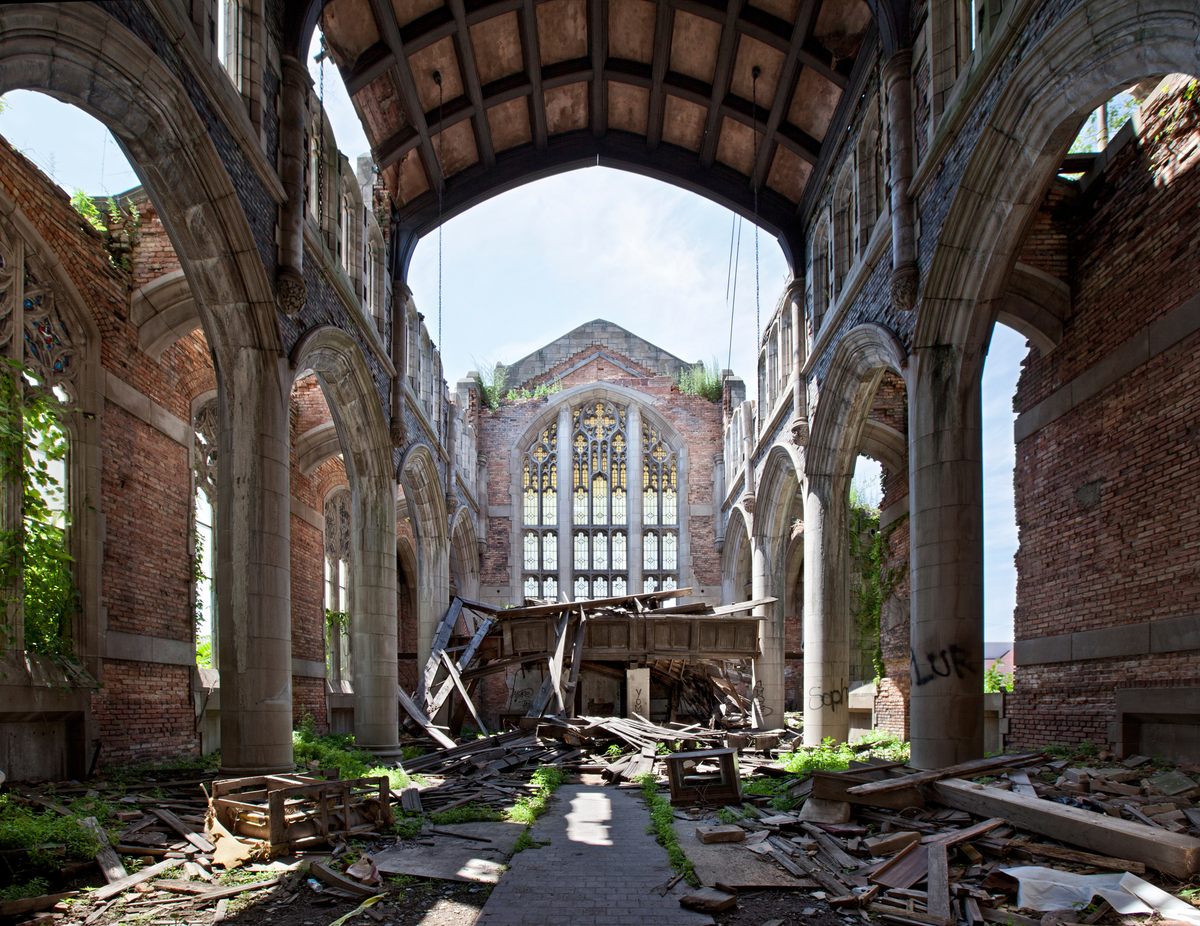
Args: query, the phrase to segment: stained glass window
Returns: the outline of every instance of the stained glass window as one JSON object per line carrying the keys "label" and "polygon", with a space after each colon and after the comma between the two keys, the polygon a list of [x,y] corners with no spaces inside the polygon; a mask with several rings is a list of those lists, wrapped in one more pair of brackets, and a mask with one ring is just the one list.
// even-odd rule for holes
{"label": "stained glass window", "polygon": [[572,443],[572,479],[574,536],[573,545],[577,589],[581,587],[580,577],[593,598],[611,595],[617,572],[626,573],[625,532],[628,516],[626,408],[611,402],[593,401],[574,409]]}
{"label": "stained glass window", "polygon": [[645,591],[676,588],[678,583],[679,508],[678,501],[678,456],[657,429],[647,422],[643,426],[643,582]]}
{"label": "stained glass window", "polygon": [[557,569],[558,565],[557,534],[555,528],[557,524],[558,485],[557,454],[558,432],[557,423],[551,423],[540,432],[525,455],[522,465],[522,520],[524,531],[522,547],[523,559],[523,595],[528,598],[558,599]]}

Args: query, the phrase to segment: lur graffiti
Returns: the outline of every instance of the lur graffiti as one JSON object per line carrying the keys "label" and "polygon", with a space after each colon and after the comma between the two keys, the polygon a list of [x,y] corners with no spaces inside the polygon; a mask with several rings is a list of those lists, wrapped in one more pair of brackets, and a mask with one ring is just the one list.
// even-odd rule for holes
{"label": "lur graffiti", "polygon": [[949,677],[953,674],[960,679],[968,675],[977,675],[977,670],[971,661],[968,652],[954,643],[936,653],[929,651],[924,662],[918,660],[916,653],[910,649],[910,659],[914,685],[922,686],[939,678]]}

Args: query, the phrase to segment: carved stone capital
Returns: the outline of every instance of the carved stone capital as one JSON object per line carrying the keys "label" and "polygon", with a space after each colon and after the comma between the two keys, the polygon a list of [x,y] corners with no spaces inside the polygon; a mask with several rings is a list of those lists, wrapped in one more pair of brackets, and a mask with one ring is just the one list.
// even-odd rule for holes
{"label": "carved stone capital", "polygon": [[303,277],[296,269],[289,266],[281,266],[277,272],[276,283],[277,303],[280,310],[290,318],[295,318],[301,313],[306,303],[306,286]]}
{"label": "carved stone capital", "polygon": [[756,505],[756,496],[752,493],[745,493],[741,499],[741,504],[745,511],[753,515]]}
{"label": "carved stone capital", "polygon": [[406,438],[406,434],[404,426],[402,422],[398,420],[392,422],[390,426],[390,435],[393,446],[399,447],[405,443]]}
{"label": "carved stone capital", "polygon": [[793,420],[791,427],[792,442],[798,447],[803,448],[807,446],[810,435],[809,422],[806,417],[801,417]]}
{"label": "carved stone capital", "polygon": [[897,310],[907,312],[912,310],[916,303],[918,280],[918,273],[915,263],[906,263],[893,270],[890,283],[890,291],[892,303]]}

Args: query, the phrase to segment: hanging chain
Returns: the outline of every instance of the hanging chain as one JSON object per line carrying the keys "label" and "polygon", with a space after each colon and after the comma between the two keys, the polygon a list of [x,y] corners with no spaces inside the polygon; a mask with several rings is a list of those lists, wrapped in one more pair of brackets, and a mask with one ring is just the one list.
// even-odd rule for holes
{"label": "hanging chain", "polygon": [[323,223],[325,216],[325,174],[324,139],[326,127],[326,116],[324,106],[324,86],[325,60],[327,56],[325,39],[322,34],[320,41],[320,51],[317,57],[319,66],[320,133],[315,143],[315,148],[317,156],[317,212],[318,226]]}
{"label": "hanging chain", "polygon": [[[757,179],[751,176],[753,200],[754,228],[755,295],[756,325],[756,336],[755,349],[757,354],[761,337],[760,282],[759,247],[758,184]],[[756,64],[752,69],[752,94],[753,98],[752,123],[754,157],[753,161],[756,170],[758,158],[757,99],[757,81],[762,71]]]}
{"label": "hanging chain", "polygon": [[444,89],[441,72],[436,69],[433,73],[433,78],[439,89],[438,120],[439,127],[437,156],[439,172],[442,178],[438,186],[437,196],[438,200],[437,205],[438,237],[437,244],[438,306],[437,335],[437,347],[444,357],[444,346],[442,342],[443,298],[443,229],[444,161],[444,136],[443,115]]}

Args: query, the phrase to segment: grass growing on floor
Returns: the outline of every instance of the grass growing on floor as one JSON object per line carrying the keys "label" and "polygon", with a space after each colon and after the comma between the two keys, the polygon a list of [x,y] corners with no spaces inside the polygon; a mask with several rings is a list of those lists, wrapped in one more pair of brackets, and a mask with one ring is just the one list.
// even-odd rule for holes
{"label": "grass growing on floor", "polygon": [[667,852],[670,864],[692,887],[700,887],[700,882],[692,864],[679,844],[674,827],[674,812],[669,800],[658,791],[657,778],[652,774],[646,774],[637,779],[650,812],[651,823],[646,830],[655,835],[658,842]]}
{"label": "grass growing on floor", "polygon": [[400,768],[380,766],[375,756],[363,750],[357,749],[352,735],[316,734],[310,719],[306,718],[293,734],[294,761],[299,768],[337,768],[342,778],[348,779],[352,778],[386,776],[392,789],[402,789],[412,784],[409,776]]}
{"label": "grass growing on floor", "polygon": [[448,825],[479,822],[497,822],[504,819],[503,813],[495,808],[484,804],[471,803],[463,806],[449,809],[431,814],[429,818],[434,825]]}
{"label": "grass growing on floor", "polygon": [[530,826],[543,814],[553,793],[565,781],[565,776],[561,769],[551,766],[540,766],[529,779],[536,789],[533,794],[518,799],[512,808],[507,811],[505,816],[510,822],[523,823]]}
{"label": "grass growing on floor", "polygon": [[826,738],[821,745],[813,747],[801,747],[794,751],[780,754],[779,761],[789,773],[802,776],[817,770],[832,771],[842,771],[847,769],[851,761],[865,759],[869,757],[878,757],[893,761],[907,761],[909,757],[909,745],[894,735],[878,731],[872,731],[855,744],[837,743],[831,738]]}

